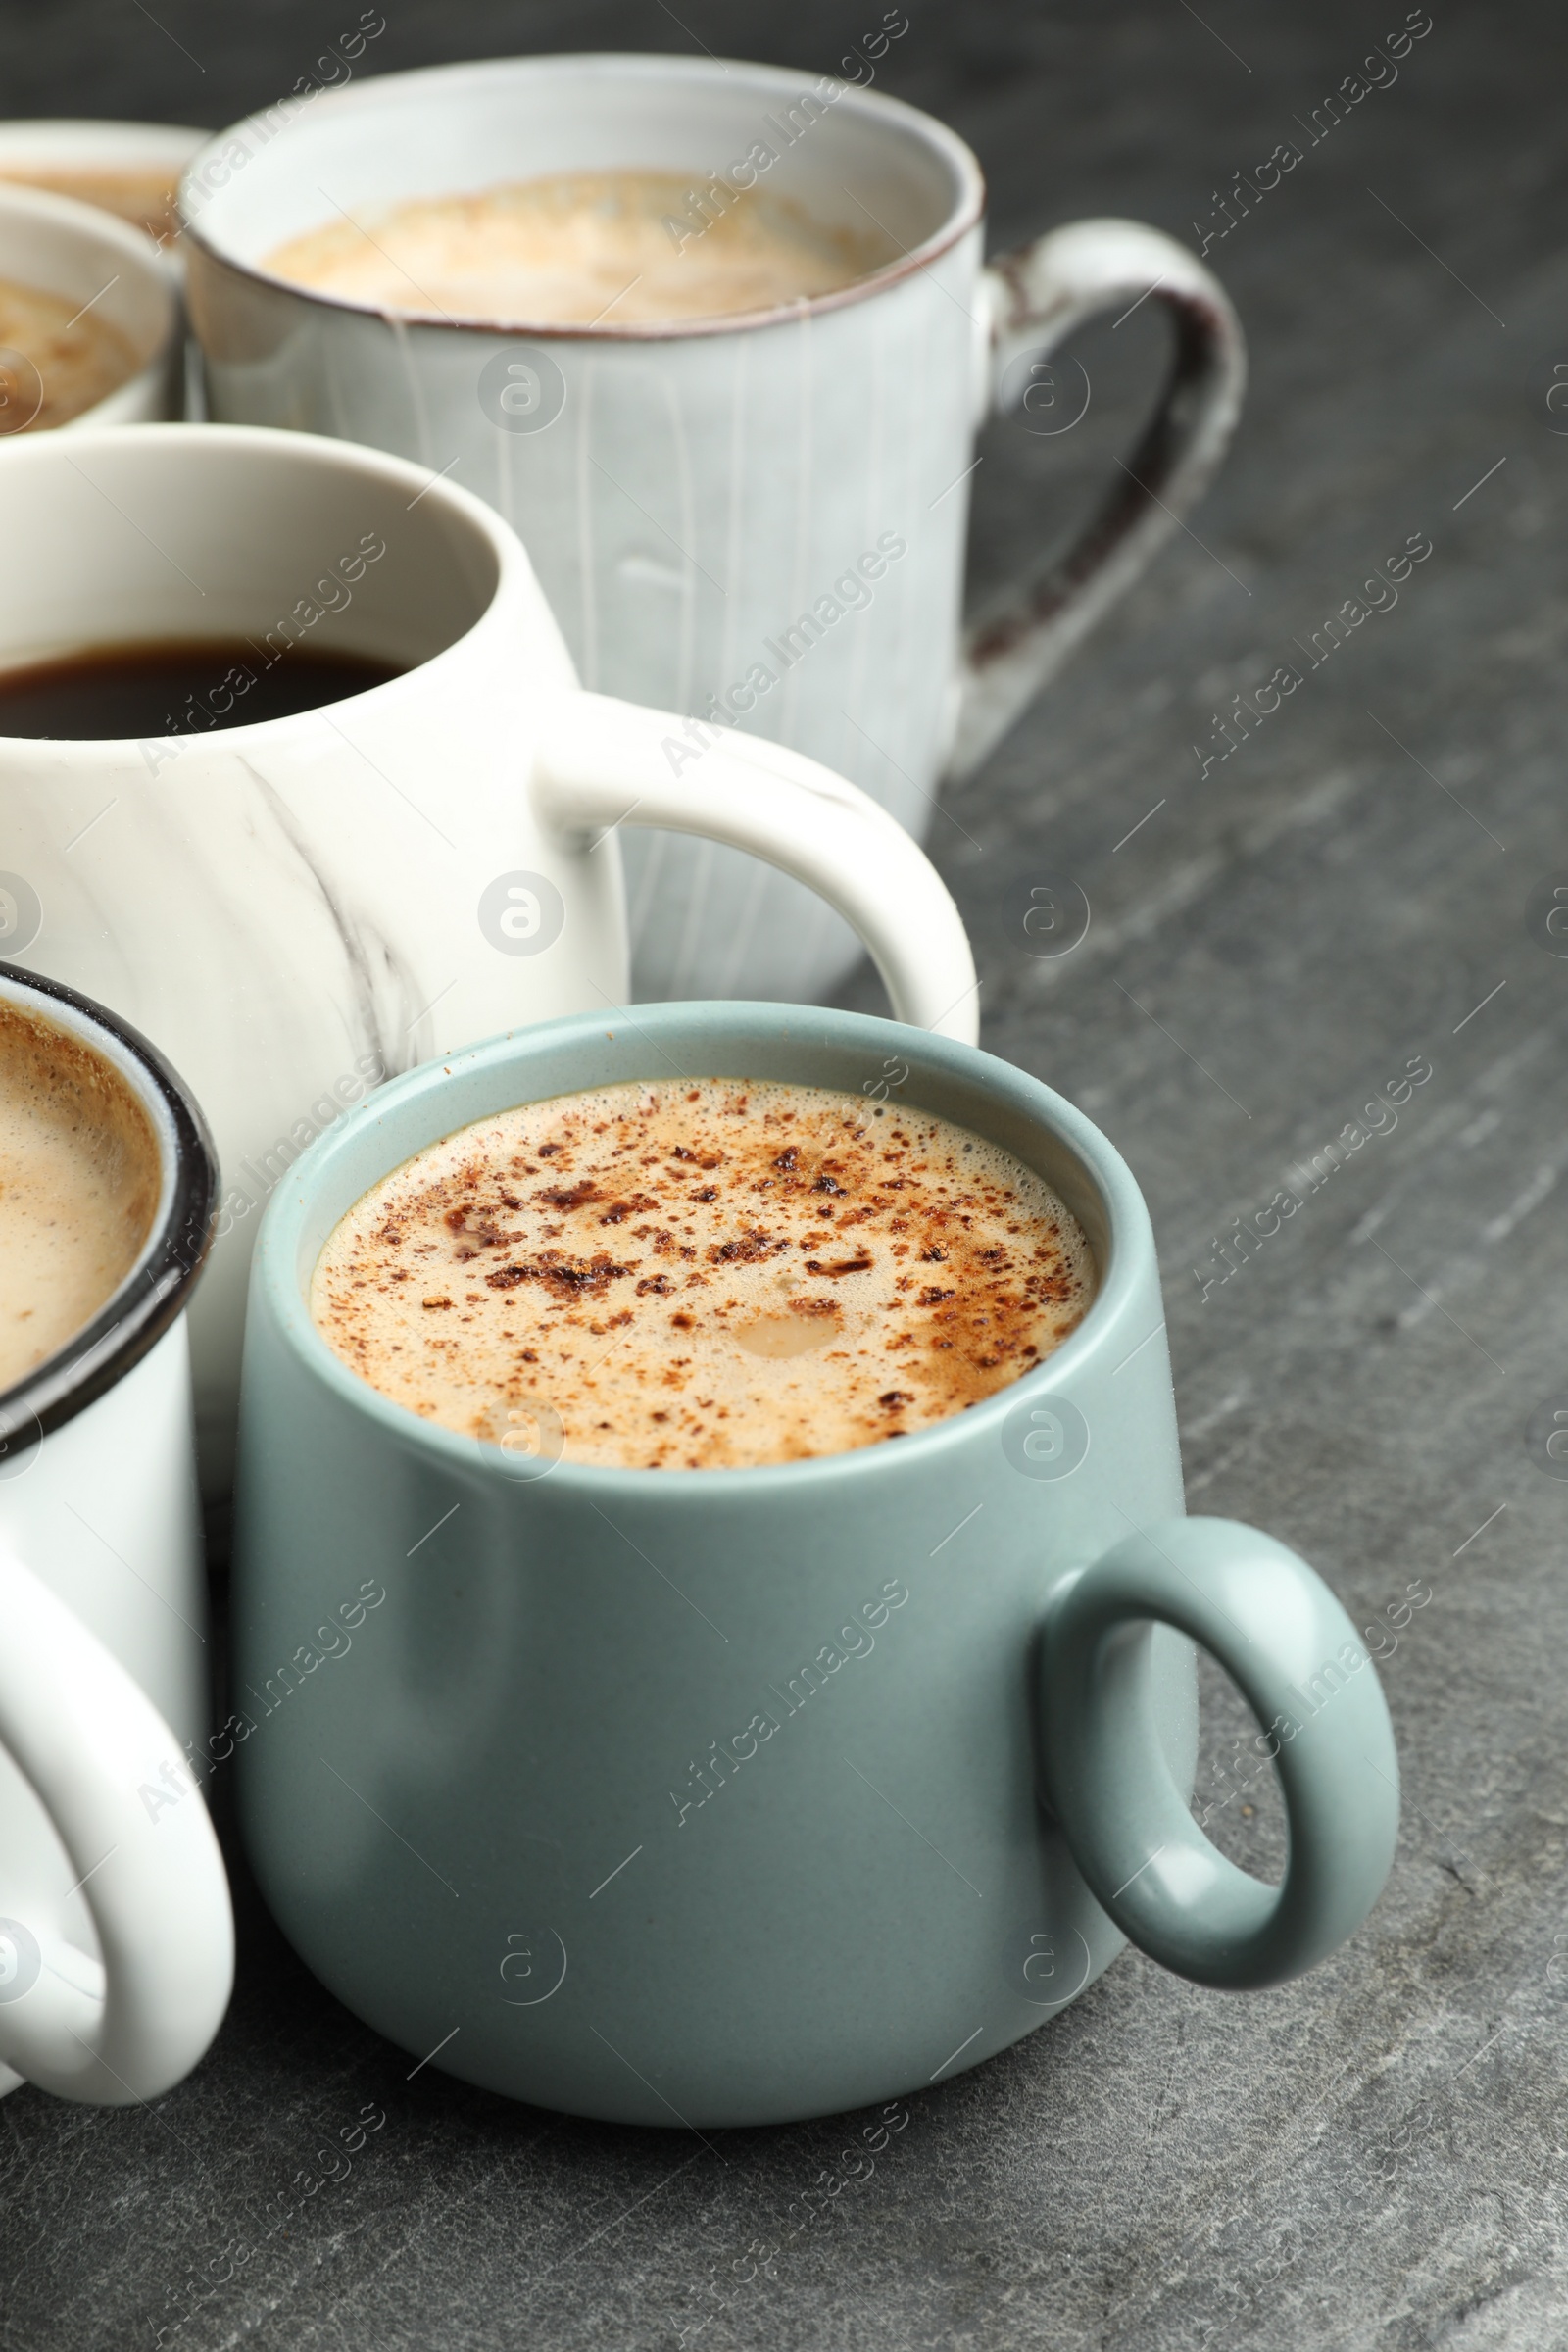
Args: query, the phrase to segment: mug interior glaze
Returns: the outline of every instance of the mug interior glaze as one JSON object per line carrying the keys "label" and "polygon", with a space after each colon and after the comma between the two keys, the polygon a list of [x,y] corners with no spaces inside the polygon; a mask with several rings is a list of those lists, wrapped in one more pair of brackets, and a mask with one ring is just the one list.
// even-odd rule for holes
{"label": "mug interior glaze", "polygon": [[[24,666],[109,644],[164,639],[195,645],[248,640],[264,667],[295,646],[378,660],[408,672],[446,653],[478,624],[498,595],[502,566],[491,535],[449,500],[417,497],[419,482],[368,454],[253,429],[177,426],[72,446],[69,467],[39,439],[0,451],[0,512],[17,560],[0,579],[0,669]],[[141,764],[149,780],[205,741],[233,742],[237,728],[215,740],[197,712],[186,732],[148,742]],[[82,766],[103,762],[102,739],[81,737],[49,744],[49,760]],[[364,692],[398,691],[397,679]]]}

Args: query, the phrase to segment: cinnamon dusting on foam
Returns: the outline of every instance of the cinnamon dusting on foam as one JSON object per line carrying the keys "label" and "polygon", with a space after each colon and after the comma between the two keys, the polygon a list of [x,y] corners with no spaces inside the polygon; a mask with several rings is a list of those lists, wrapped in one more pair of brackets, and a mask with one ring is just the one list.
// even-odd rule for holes
{"label": "cinnamon dusting on foam", "polygon": [[363,1197],[330,1234],[312,1277],[314,1321],[341,1359],[395,1402],[460,1433],[490,1439],[505,1431],[507,1408],[548,1403],[564,1424],[565,1459],[623,1467],[718,1468],[782,1462],[859,1448],[921,1429],[978,1402],[1032,1369],[1079,1324],[1095,1293],[1094,1265],[1083,1230],[1047,1184],[1000,1148],[938,1118],[813,1087],[718,1080],[629,1085],[515,1107],[457,1132],[403,1164]]}

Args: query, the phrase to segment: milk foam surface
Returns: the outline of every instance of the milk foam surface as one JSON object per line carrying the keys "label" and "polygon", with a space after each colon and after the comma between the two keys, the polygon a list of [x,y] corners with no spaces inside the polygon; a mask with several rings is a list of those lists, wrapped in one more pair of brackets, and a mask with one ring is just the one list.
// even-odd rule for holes
{"label": "milk foam surface", "polygon": [[350,220],[338,217],[273,250],[265,266],[275,274],[306,287],[405,315],[508,323],[648,323],[757,311],[844,287],[896,257],[898,249],[868,225],[864,235],[825,227],[797,206],[760,188],[741,193],[709,226],[688,203],[689,178],[650,172],[564,173],[469,194],[416,199]]}
{"label": "milk foam surface", "polygon": [[140,1104],[113,1068],[71,1034],[0,1001],[0,1391],[12,1388],[90,1322],[133,1267],[151,1229],[161,1192],[157,1140]]}
{"label": "milk foam surface", "polygon": [[394,1401],[452,1430],[525,1452],[550,1451],[558,1415],[568,1460],[625,1467],[714,1468],[773,1463],[852,1450],[917,1430],[976,1403],[1040,1363],[1080,1321],[1094,1296],[1095,1268],[1083,1230],[1047,1184],[1001,1149],[937,1118],[823,1089],[716,1079],[615,1087],[509,1109],[453,1134],[396,1169],[356,1202],[327,1239],[314,1273],[309,1303],[318,1328],[344,1362]]}
{"label": "milk foam surface", "polygon": [[0,278],[0,354],[20,353],[36,372],[36,379],[8,357],[0,357],[0,430],[44,429],[59,425],[95,405],[137,371],[137,359],[127,338],[75,300]]}

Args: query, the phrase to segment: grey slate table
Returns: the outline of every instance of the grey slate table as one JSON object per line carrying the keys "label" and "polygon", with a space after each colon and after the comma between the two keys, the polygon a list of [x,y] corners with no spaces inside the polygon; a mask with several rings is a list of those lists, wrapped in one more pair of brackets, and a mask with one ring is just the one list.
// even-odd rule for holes
{"label": "grey slate table", "polygon": [[[1530,894],[1568,873],[1564,793],[1568,418],[1547,398],[1568,373],[1562,13],[1431,0],[1433,26],[1398,71],[1310,144],[1313,111],[1404,18],[1403,0],[1030,5],[912,0],[883,84],[948,118],[977,148],[993,185],[995,243],[1087,213],[1141,216],[1209,249],[1247,322],[1254,368],[1248,414],[1220,486],[1077,663],[937,821],[934,847],[974,933],[990,1047],[1057,1085],[1104,1125],[1145,1182],[1161,1243],[1193,1507],[1257,1520],[1316,1560],[1357,1615],[1390,1625],[1384,1673],[1406,1770],[1405,1828],[1387,1896],[1355,1944],[1304,1983],[1256,1998],[1199,1991],[1129,1953],[1059,2021],[988,2066],[919,2095],[869,2178],[845,2180],[838,2123],[696,2139],[590,2126],[492,2100],[385,2046],[320,1990],[268,1923],[234,1852],[242,1955],[233,2013],[203,2068],[155,2110],[79,2111],[25,2089],[0,2104],[0,2346],[44,2352],[148,2345],[339,2348],[659,2346],[1116,2347],[1116,2352],[1568,2345],[1564,2030],[1568,2023],[1568,1784],[1561,1656],[1568,1640],[1568,1493],[1541,1434],[1567,1392],[1568,971]],[[0,12],[3,110],[225,122],[290,85],[354,9],[187,0],[13,0]],[[706,46],[823,69],[861,21],[819,0],[386,2],[376,70],[520,48]],[[1004,579],[1130,436],[1157,353],[1158,323],[1142,316],[1078,345],[1096,394],[1082,426],[1055,441],[995,426],[976,482],[975,581]],[[1049,875],[1078,884],[1094,909],[1083,945],[1055,962],[1026,953],[1018,888]],[[1346,642],[1309,668],[1314,631],[1414,534],[1433,551]],[[1239,1788],[1214,1819],[1231,1853],[1266,1870],[1280,1846],[1268,1779]],[[1414,1057],[1432,1075],[1329,1176],[1309,1164]],[[1302,685],[1222,761],[1216,718],[1289,662]],[[1221,1284],[1214,1245],[1294,1183],[1303,1205]],[[387,2118],[340,2181],[305,2195],[318,2148],[369,2103]],[[1200,1788],[1215,1802],[1245,1719],[1210,1677]],[[1224,190],[1292,138],[1304,161],[1222,237]],[[822,2210],[765,2268],[787,2200],[804,2193]],[[845,1001],[879,1005],[868,974]]]}

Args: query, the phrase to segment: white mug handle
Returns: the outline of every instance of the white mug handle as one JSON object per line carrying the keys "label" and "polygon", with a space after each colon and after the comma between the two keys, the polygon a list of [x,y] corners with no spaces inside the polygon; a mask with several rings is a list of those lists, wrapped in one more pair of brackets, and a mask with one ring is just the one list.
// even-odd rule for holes
{"label": "white mug handle", "polygon": [[[174,1800],[150,1805],[144,1790],[170,1795],[166,1768],[180,1759],[180,1744],[152,1702],[102,1643],[5,1542],[0,1542],[0,1741],[41,1802],[68,1856],[98,1936],[101,1963],[77,1949],[52,1920],[0,1917],[0,2067],[65,2098],[113,2106],[155,2099],[176,2084],[206,2051],[223,2016],[232,1984],[234,1938],[226,1875],[204,1800],[192,1781]],[[0,1913],[9,1907],[0,1879]]]}
{"label": "white mug handle", "polygon": [[750,853],[806,884],[835,907],[858,933],[885,982],[897,1019],[972,1045],[978,1037],[978,984],[970,945],[956,906],[923,852],[900,824],[866,795],[816,761],[768,741],[584,692],[565,697],[542,724],[529,789],[535,810],[544,825],[574,840],[626,822],[701,835]]}
{"label": "white mug handle", "polygon": [[961,777],[978,765],[1074,648],[1138,575],[1213,477],[1238,420],[1246,380],[1246,348],[1239,320],[1224,288],[1190,250],[1156,229],[1129,220],[1097,218],[1058,228],[988,266],[980,280],[991,352],[989,406],[1001,401],[1009,366],[1023,354],[1049,355],[1092,316],[1128,311],[1149,298],[1168,311],[1175,329],[1175,353],[1155,415],[1078,536],[1046,570],[1010,589],[966,627],[960,676],[961,698],[949,773]]}

